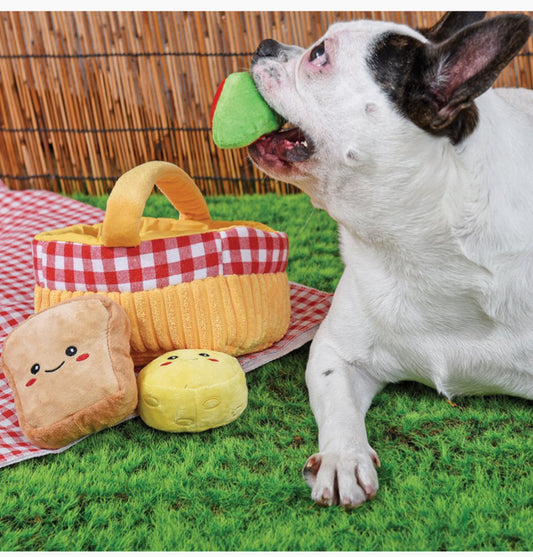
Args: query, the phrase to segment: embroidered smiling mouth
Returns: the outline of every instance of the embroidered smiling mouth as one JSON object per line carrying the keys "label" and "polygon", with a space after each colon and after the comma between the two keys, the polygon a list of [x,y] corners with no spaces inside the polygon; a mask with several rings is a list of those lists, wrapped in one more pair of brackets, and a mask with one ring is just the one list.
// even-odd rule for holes
{"label": "embroidered smiling mouth", "polygon": [[280,130],[264,135],[251,145],[250,149],[252,157],[267,161],[280,161],[288,165],[308,161],[314,151],[314,144],[306,134],[298,127],[285,127]]}
{"label": "embroidered smiling mouth", "polygon": [[52,373],[59,370],[65,363],[65,361],[63,361],[59,366],[53,369],[48,369],[44,370],[45,373]]}

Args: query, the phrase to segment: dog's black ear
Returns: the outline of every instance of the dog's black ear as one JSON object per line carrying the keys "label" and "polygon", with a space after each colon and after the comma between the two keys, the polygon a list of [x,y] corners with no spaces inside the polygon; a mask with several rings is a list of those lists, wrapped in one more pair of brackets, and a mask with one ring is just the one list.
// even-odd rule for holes
{"label": "dog's black ear", "polygon": [[519,51],[528,39],[531,32],[531,19],[525,15],[512,14],[500,16],[477,23],[465,28],[448,40],[435,47],[428,47],[426,54],[427,65],[423,78],[427,96],[433,107],[433,113],[429,118],[428,124],[434,129],[444,128],[451,123],[460,111],[472,105],[473,101],[490,87],[503,69]]}
{"label": "dog's black ear", "polygon": [[453,12],[447,12],[436,24],[429,28],[418,29],[419,32],[432,42],[437,43],[441,42],[450,38],[462,29],[483,19],[486,13],[487,12],[469,12],[455,11]]}
{"label": "dog's black ear", "polygon": [[478,121],[478,115],[474,100],[492,85],[501,71],[519,51],[528,39],[531,32],[531,19],[526,15],[508,14],[481,21],[464,28],[447,40],[438,44],[424,43],[410,36],[391,33],[383,35],[375,45],[368,61],[376,80],[402,112],[420,127],[433,134],[448,136],[453,143],[458,143],[473,131]]}

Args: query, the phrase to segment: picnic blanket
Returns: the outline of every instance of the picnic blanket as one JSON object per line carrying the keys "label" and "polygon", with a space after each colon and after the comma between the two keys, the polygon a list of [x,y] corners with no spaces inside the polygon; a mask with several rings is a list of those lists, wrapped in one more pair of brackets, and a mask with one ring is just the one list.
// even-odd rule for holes
{"label": "picnic blanket", "polygon": [[[40,232],[79,223],[92,224],[103,221],[104,211],[69,198],[47,191],[36,190],[18,191],[9,190],[0,180],[0,354],[5,339],[12,329],[33,313],[33,298],[34,280],[31,243],[34,236]],[[286,336],[267,350],[239,357],[239,361],[245,372],[249,372],[298,348],[313,338],[317,328],[329,309],[332,295],[297,283],[291,283],[291,321]],[[0,370],[0,467],[47,454],[62,452],[74,444],[55,451],[42,449],[31,444],[24,436],[19,426],[15,410],[14,399],[4,374]]]}

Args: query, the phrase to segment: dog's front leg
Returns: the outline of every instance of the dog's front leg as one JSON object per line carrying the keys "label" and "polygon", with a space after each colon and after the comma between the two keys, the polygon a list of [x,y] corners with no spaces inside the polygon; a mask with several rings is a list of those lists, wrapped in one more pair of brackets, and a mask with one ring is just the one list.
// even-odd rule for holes
{"label": "dog's front leg", "polygon": [[350,364],[337,355],[330,343],[321,340],[318,334],[312,346],[306,377],[311,406],[319,429],[319,452],[308,459],[303,472],[304,478],[312,490],[312,497],[318,504],[325,505],[337,504],[350,508],[357,507],[365,501],[374,497],[378,488],[378,480],[375,465],[379,465],[378,456],[368,443],[365,426],[365,415],[373,398],[383,385],[363,372],[356,364]]}

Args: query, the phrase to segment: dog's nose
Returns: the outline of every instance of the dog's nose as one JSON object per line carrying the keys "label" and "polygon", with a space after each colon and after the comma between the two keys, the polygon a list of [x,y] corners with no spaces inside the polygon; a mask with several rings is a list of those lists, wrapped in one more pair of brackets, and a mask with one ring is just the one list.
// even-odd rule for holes
{"label": "dog's nose", "polygon": [[282,45],[278,42],[272,39],[264,39],[259,45],[254,54],[252,58],[252,63],[256,62],[259,58],[270,57],[278,57],[282,50]]}

